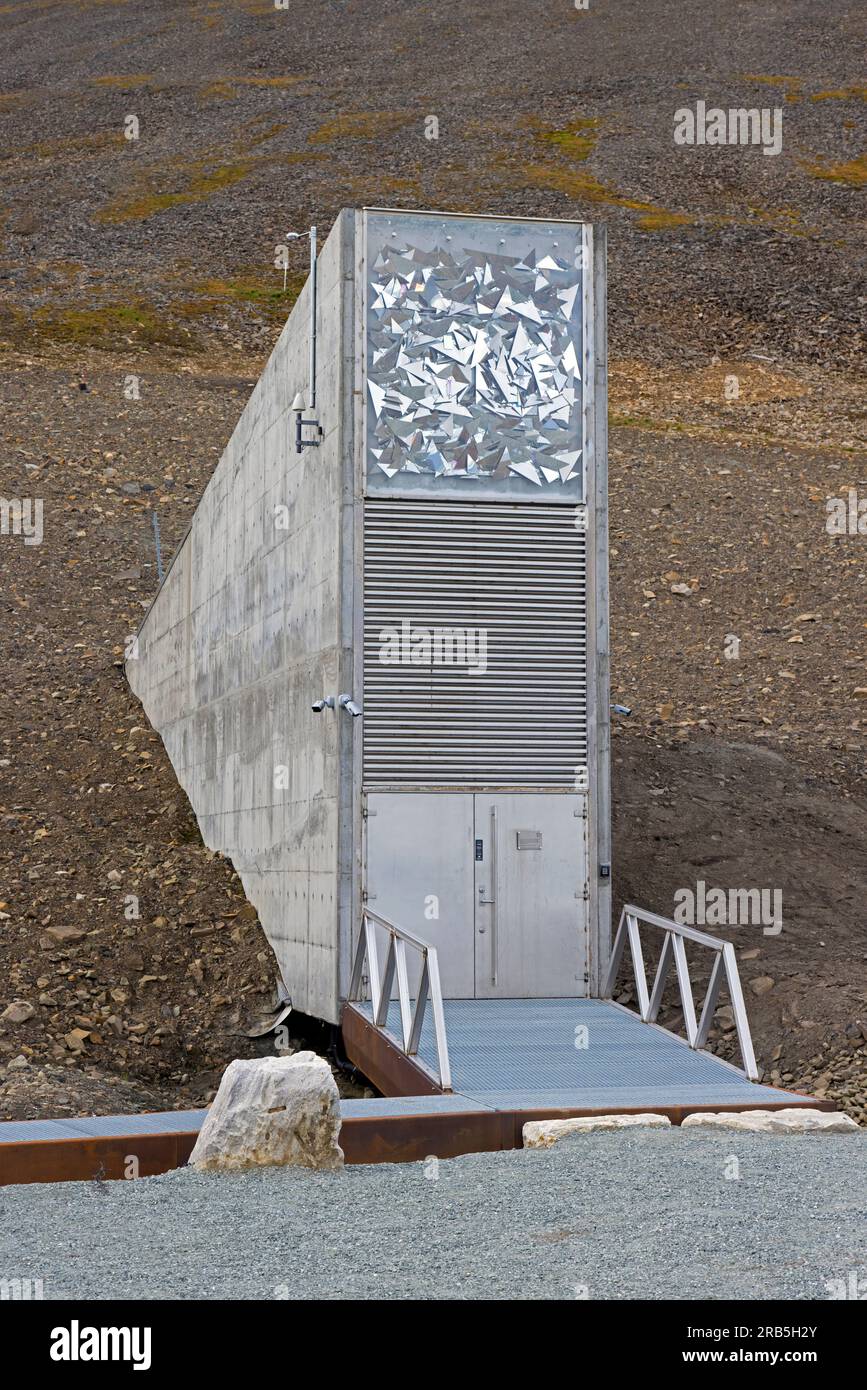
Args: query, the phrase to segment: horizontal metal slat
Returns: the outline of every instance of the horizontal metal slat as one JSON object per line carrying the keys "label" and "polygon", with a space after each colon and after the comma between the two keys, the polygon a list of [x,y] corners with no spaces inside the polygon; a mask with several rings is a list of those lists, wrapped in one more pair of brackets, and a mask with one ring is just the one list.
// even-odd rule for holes
{"label": "horizontal metal slat", "polygon": [[[573,786],[576,766],[587,760],[586,693],[587,617],[585,536],[575,526],[574,508],[562,505],[374,499],[364,503],[364,773],[367,786]],[[413,637],[440,637],[440,660],[425,664],[384,660],[383,628],[403,633],[410,627],[410,656]],[[468,651],[455,642],[454,630],[472,629]],[[394,632],[387,636],[393,657]]]}

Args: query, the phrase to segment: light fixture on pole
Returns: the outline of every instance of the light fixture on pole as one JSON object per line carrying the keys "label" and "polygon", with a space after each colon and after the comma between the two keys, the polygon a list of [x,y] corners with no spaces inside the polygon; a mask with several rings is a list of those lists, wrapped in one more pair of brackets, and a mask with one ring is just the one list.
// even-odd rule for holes
{"label": "light fixture on pole", "polygon": [[[296,452],[300,454],[305,447],[314,446],[319,446],[323,432],[318,420],[311,418],[304,418],[304,412],[307,408],[303,392],[298,392],[292,402],[290,409],[295,416],[296,422],[295,442]],[[305,428],[315,430],[315,437],[311,438],[303,436]]]}

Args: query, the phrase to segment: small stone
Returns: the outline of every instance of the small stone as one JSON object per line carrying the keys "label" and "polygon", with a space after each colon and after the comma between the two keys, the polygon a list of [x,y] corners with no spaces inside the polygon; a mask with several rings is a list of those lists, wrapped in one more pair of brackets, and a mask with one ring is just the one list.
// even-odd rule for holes
{"label": "small stone", "polygon": [[774,986],[775,981],[770,976],[759,976],[750,981],[750,987],[753,993],[758,996],[762,996],[771,990]]}
{"label": "small stone", "polygon": [[670,1128],[672,1124],[667,1116],[653,1113],[643,1113],[632,1115],[602,1115],[527,1122],[523,1127],[523,1144],[525,1148],[547,1148],[564,1138],[572,1135],[637,1127]]}
{"label": "small stone", "polygon": [[826,1112],[805,1107],[771,1111],[758,1109],[740,1112],[720,1113],[698,1113],[687,1116],[682,1123],[682,1128],[704,1128],[786,1134],[795,1133],[847,1133],[858,1132],[859,1126],[848,1116],[839,1112]]}
{"label": "small stone", "polygon": [[48,927],[42,936],[49,939],[49,944],[58,943],[71,943],[83,939],[87,934],[85,930],[69,926],[60,925]]}
{"label": "small stone", "polygon": [[36,1012],[35,1006],[26,1001],[20,1000],[14,1000],[0,1015],[0,1021],[15,1024],[24,1022],[33,1017]]}

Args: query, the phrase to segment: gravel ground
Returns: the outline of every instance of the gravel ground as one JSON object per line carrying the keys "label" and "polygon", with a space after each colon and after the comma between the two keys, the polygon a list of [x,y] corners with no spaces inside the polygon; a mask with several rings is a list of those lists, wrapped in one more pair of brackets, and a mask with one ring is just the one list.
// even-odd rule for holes
{"label": "gravel ground", "polygon": [[[400,1165],[356,1166],[337,1174],[271,1169],[230,1177],[180,1172],[129,1183],[79,1183],[6,1187],[0,1194],[0,1275],[44,1278],[46,1298],[215,1299],[576,1299],[826,1299],[825,1281],[867,1275],[865,1137],[709,1136],[674,1132],[607,1135],[565,1142],[550,1151],[520,1151]],[[740,1165],[740,1180],[727,1179],[735,1157]]]}

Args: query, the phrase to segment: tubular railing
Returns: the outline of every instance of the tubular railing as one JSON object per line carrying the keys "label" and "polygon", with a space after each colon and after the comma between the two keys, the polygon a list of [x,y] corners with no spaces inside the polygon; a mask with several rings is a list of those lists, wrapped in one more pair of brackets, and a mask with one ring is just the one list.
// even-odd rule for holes
{"label": "tubular railing", "polygon": [[[427,1004],[429,998],[433,1018],[439,1073],[438,1080],[443,1092],[452,1090],[442,995],[436,949],[420,938],[380,916],[365,909],[354,961],[348,996],[350,1002],[360,1002],[365,978],[364,971],[365,961],[374,1025],[385,1032],[392,990],[396,976],[401,1027],[401,1042],[405,1055],[416,1059]],[[406,946],[411,947],[422,955],[422,968],[415,1000],[411,1000],[407,965]],[[380,975],[376,936],[377,925],[388,934],[389,941],[384,969]]]}
{"label": "tubular railing", "polygon": [[[627,940],[630,948],[640,1016],[645,1023],[655,1024],[672,961],[675,965],[687,1038],[690,1047],[696,1050],[705,1048],[724,979],[727,986],[745,1075],[752,1080],[758,1080],[758,1073],[733,945],[708,934],[642,910],[632,905],[623,908],[614,942],[602,997],[611,999]],[[700,1015],[697,1019],[685,948],[687,939],[713,950],[715,957]],[[652,987],[649,992],[639,925],[646,925],[664,932],[662,949]]]}

